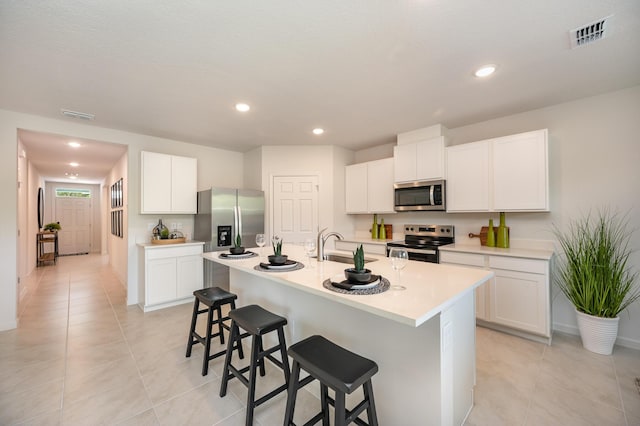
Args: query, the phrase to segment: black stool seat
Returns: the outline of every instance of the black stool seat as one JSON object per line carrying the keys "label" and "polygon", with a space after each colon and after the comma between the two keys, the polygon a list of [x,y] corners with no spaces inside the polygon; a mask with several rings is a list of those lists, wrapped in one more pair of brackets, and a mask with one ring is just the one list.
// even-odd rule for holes
{"label": "black stool seat", "polygon": [[[370,426],[377,425],[377,417],[375,409],[371,379],[378,371],[378,365],[373,361],[352,352],[318,335],[314,335],[291,346],[288,351],[293,360],[293,366],[288,393],[287,405],[284,425],[293,425],[293,415],[297,391],[315,379],[321,383],[321,401],[322,411],[306,424],[310,425],[322,420],[324,425],[329,425],[329,403],[335,407],[335,425],[346,425],[353,422],[359,425],[368,425],[363,421],[356,417],[366,409]],[[364,392],[364,400],[350,412],[345,406],[345,394],[350,394],[362,385]],[[304,380],[298,380],[301,368],[310,374]],[[331,399],[328,395],[327,388],[335,390],[335,399]]]}
{"label": "black stool seat", "polygon": [[[227,350],[223,350],[210,355],[211,340],[218,336],[221,344],[224,344],[224,329],[230,331],[230,326],[224,323],[224,321],[230,321],[229,317],[223,317],[221,307],[228,304],[231,310],[235,309],[235,302],[237,295],[226,291],[218,287],[211,287],[193,291],[195,297],[192,317],[186,353],[186,358],[191,356],[193,344],[198,343],[205,345],[205,351],[203,359],[202,374],[204,376],[208,374],[208,369],[209,361],[225,354]],[[197,316],[204,313],[208,313],[207,319],[206,332],[204,337],[200,335],[196,332]],[[238,350],[240,358],[244,357],[241,345]],[[213,334],[212,329],[216,324],[219,330]],[[200,302],[206,306],[206,309],[199,309]]]}
{"label": "black stool seat", "polygon": [[[220,397],[225,397],[227,390],[228,381],[235,377],[248,388],[245,425],[253,425],[253,415],[255,408],[282,392],[287,390],[290,374],[284,331],[284,327],[287,323],[287,319],[268,311],[257,305],[248,305],[228,312],[231,319],[231,330],[227,348],[220,390]],[[265,376],[265,358],[269,359],[272,363],[283,370],[284,376],[284,383],[258,399],[254,398],[257,380],[257,371],[261,376]],[[231,364],[233,350],[241,347],[241,339],[252,336],[250,365],[243,368],[238,368]],[[263,348],[263,335],[277,330],[278,342],[275,346],[267,349]],[[280,352],[280,361],[272,355],[276,352]],[[249,378],[243,375],[249,371]],[[240,334],[240,328],[246,331]]]}
{"label": "black stool seat", "polygon": [[250,305],[233,310],[229,313],[229,317],[240,327],[252,335],[263,335],[287,324],[287,319],[272,313],[257,305]]}
{"label": "black stool seat", "polygon": [[226,291],[218,287],[210,287],[199,290],[194,291],[193,295],[199,299],[199,301],[207,306],[212,306],[228,304],[232,301],[237,300],[237,295]]}

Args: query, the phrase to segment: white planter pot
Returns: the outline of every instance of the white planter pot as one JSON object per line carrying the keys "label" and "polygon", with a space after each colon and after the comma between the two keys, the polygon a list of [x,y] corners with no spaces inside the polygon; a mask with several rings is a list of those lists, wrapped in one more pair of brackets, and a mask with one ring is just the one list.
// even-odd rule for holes
{"label": "white planter pot", "polygon": [[611,355],[618,332],[619,318],[605,318],[589,315],[576,310],[578,326],[584,348],[595,353],[606,355]]}

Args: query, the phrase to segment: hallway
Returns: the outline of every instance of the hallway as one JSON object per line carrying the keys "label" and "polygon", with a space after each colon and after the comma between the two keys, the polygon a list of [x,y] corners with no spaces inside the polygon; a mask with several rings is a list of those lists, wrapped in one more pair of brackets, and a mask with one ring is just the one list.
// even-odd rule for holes
{"label": "hallway", "polygon": [[[124,289],[107,263],[107,258],[99,255],[60,257],[57,265],[37,268],[30,278],[39,280],[35,293],[26,303],[17,329],[0,333],[0,425],[86,425],[109,424],[136,425],[179,424],[229,426],[244,424],[246,389],[236,380],[231,381],[226,398],[218,397],[223,358],[211,362],[209,376],[201,377],[202,345],[195,345],[191,359],[184,356],[192,305],[186,304],[145,314],[136,306],[127,307]],[[553,345],[549,346],[485,329],[477,328],[477,383],[474,408],[466,425],[640,425],[640,396],[635,388],[634,378],[640,376],[640,351],[616,347],[613,356],[596,355],[582,349],[578,337],[555,333]],[[256,426],[282,425],[286,395],[282,394],[256,410]],[[296,422],[310,418],[317,410],[318,400],[305,390],[298,395]],[[267,366],[267,378],[258,384],[258,395],[264,394],[281,380],[281,371]]]}

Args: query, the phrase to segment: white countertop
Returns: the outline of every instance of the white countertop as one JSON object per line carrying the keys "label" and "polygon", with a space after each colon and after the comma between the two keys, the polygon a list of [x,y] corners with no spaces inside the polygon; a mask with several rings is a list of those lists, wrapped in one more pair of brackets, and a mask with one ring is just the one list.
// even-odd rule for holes
{"label": "white countertop", "polygon": [[439,251],[457,252],[478,254],[485,255],[495,255],[533,259],[546,260],[550,260],[554,254],[553,250],[541,248],[530,249],[528,248],[500,248],[475,245],[452,244],[439,247]]}
{"label": "white countertop", "polygon": [[[390,289],[383,293],[371,295],[352,295],[339,293],[328,290],[323,287],[324,280],[336,276],[344,277],[344,270],[353,265],[329,261],[318,262],[314,259],[309,263],[302,247],[293,245],[283,245],[283,251],[289,258],[304,263],[306,268],[288,272],[264,272],[253,269],[261,260],[257,257],[233,260],[219,258],[220,252],[203,253],[203,258],[228,266],[232,268],[276,282],[375,314],[416,328],[449,307],[465,294],[494,276],[491,271],[414,261],[410,261],[401,273],[400,285],[406,286],[406,290],[399,291]],[[382,256],[366,255],[379,260],[365,264],[374,274],[381,275],[389,280],[392,285],[397,284],[396,272],[392,269],[388,258]],[[262,261],[266,261],[266,256],[273,253],[271,248],[264,247],[262,254]],[[249,248],[252,252],[260,253],[259,248]],[[345,255],[351,256],[351,253],[332,251]]]}
{"label": "white countertop", "polygon": [[168,244],[164,244],[142,243],[137,243],[138,246],[147,249],[157,249],[177,247],[191,246],[204,245],[205,242],[192,240],[189,240],[183,243]]}

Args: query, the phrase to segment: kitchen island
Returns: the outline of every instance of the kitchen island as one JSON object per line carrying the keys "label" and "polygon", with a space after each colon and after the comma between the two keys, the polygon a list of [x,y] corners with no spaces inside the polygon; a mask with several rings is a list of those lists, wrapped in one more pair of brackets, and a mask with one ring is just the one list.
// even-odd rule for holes
{"label": "kitchen island", "polygon": [[[219,252],[204,253],[205,259],[223,264],[230,268],[230,290],[238,295],[239,306],[255,303],[288,318],[287,343],[291,344],[314,334],[320,334],[340,345],[375,361],[379,366],[379,373],[372,378],[380,425],[461,425],[473,405],[473,387],[475,380],[475,334],[474,289],[492,277],[492,272],[452,266],[410,261],[402,272],[400,283],[406,290],[389,290],[383,293],[370,295],[342,294],[328,290],[322,285],[326,279],[341,276],[349,264],[327,261],[318,263],[314,258],[309,263],[301,246],[285,245],[282,250],[289,258],[304,263],[305,268],[293,271],[266,272],[254,269],[260,260],[266,261],[267,249],[261,259],[257,257],[231,260],[219,258]],[[387,257],[366,255],[377,260],[366,264],[373,273],[387,278],[392,285],[399,283]],[[347,405],[352,406],[362,398],[359,389],[348,400]],[[318,395],[318,388],[312,390]]]}

